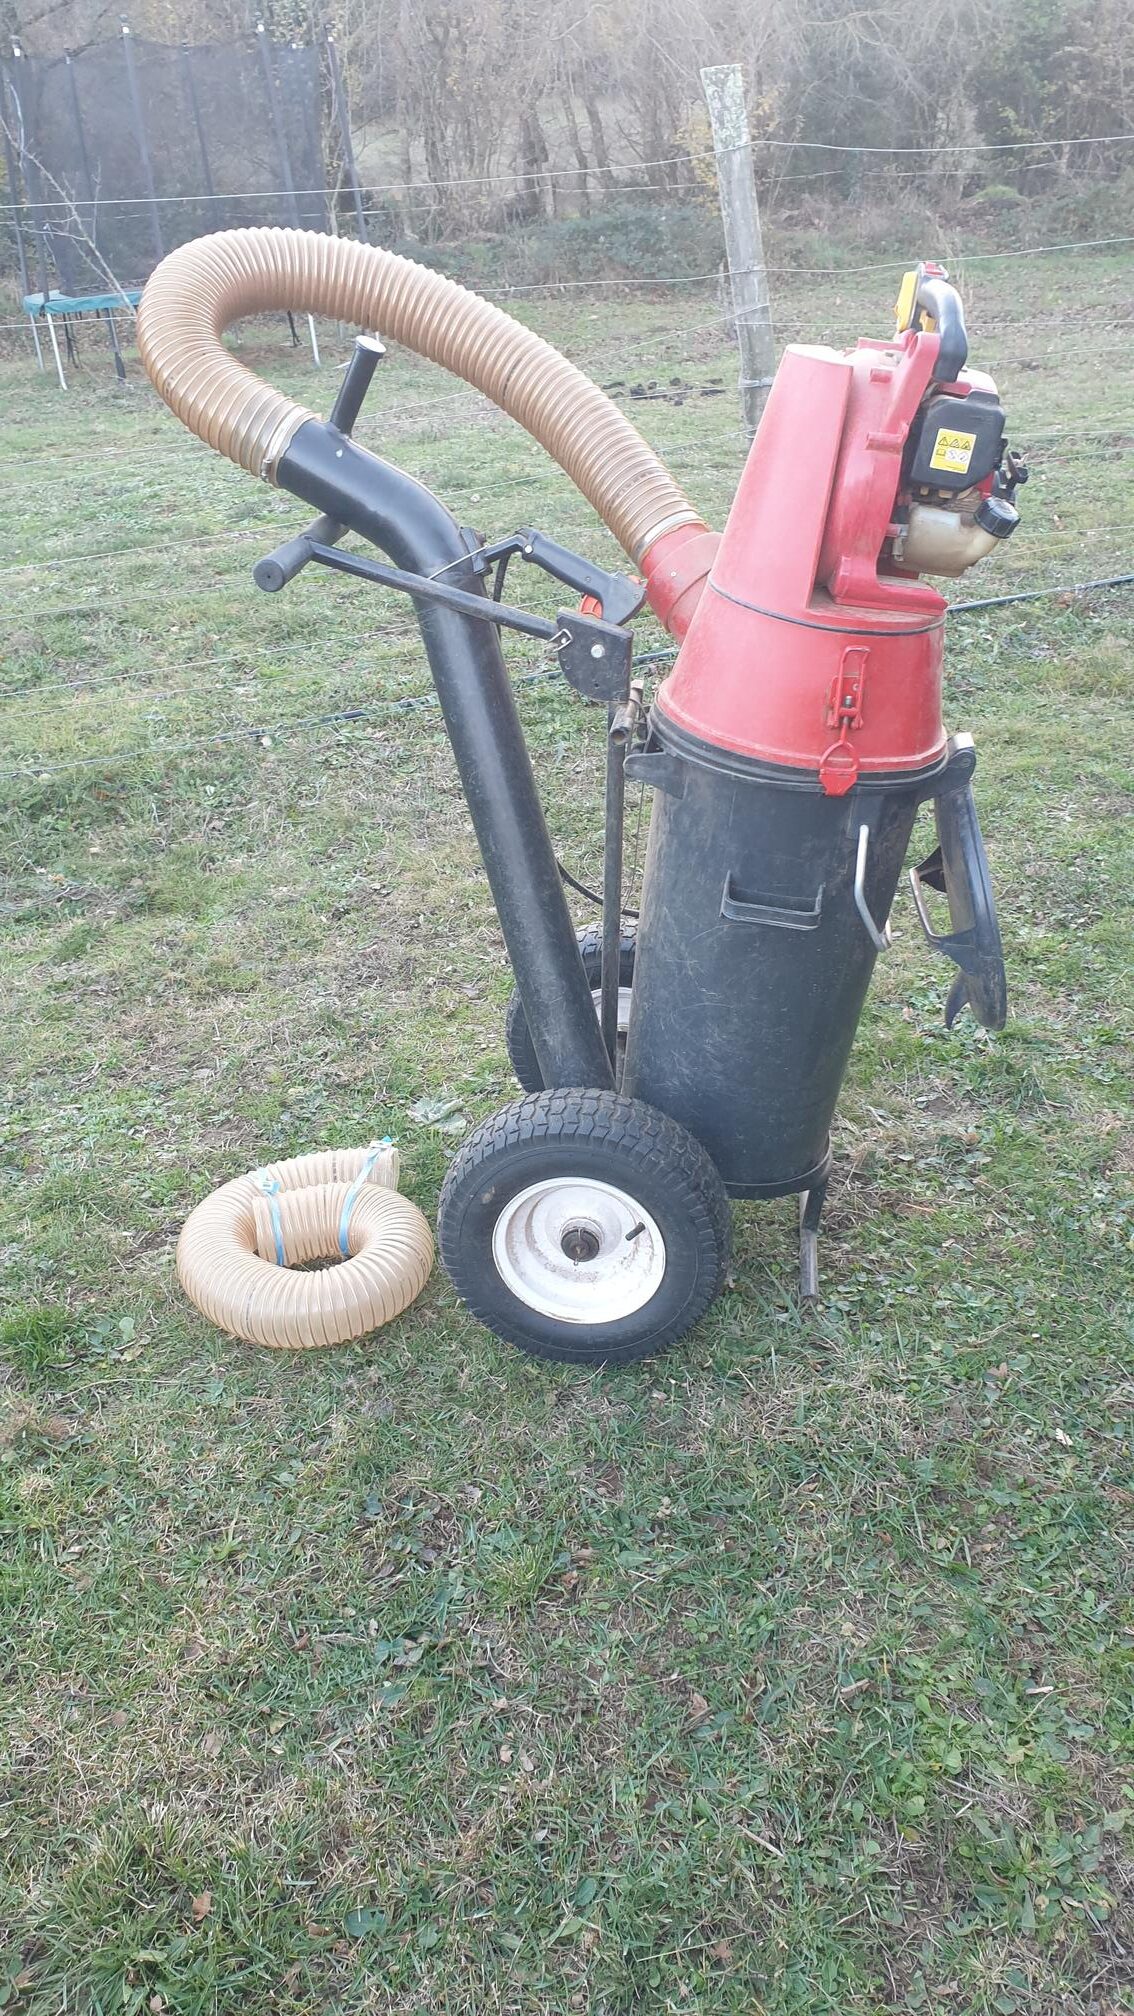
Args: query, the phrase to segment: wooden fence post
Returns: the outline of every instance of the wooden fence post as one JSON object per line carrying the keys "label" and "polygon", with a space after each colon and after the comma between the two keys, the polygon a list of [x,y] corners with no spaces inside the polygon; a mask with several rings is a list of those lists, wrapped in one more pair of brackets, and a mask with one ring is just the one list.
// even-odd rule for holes
{"label": "wooden fence post", "polygon": [[701,78],[710,116],[725,241],[741,367],[739,381],[744,424],[750,440],[755,433],[774,376],[775,356],[770,303],[741,66],[723,65],[702,69]]}

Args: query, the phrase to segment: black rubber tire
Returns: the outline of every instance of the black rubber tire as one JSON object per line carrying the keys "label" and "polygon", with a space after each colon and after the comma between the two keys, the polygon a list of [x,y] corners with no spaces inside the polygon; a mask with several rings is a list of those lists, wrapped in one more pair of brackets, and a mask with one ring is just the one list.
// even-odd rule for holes
{"label": "black rubber tire", "polygon": [[[505,1023],[505,1043],[515,1076],[526,1093],[544,1090],[544,1083],[521,999],[517,990],[513,990],[507,1009]],[[592,924],[578,930],[577,936],[588,984],[593,992],[599,989],[601,982],[601,925]],[[635,955],[635,925],[624,924],[620,942],[619,987],[632,987]],[[624,1048],[624,1038],[619,1039],[619,1062]]]}
{"label": "black rubber tire", "polygon": [[[438,1241],[442,1262],[458,1295],[489,1330],[534,1357],[592,1366],[624,1364],[665,1350],[695,1324],[721,1290],[727,1270],[731,1229],[729,1199],[707,1151],[683,1127],[653,1107],[608,1091],[563,1088],[529,1095],[486,1120],[467,1140],[450,1166],[439,1198]],[[589,1177],[625,1191],[652,1216],[664,1240],[666,1263],[660,1283],[647,1303],[627,1317],[592,1328],[561,1320],[528,1306],[502,1278],[493,1255],[493,1232],[503,1207],[523,1189],[556,1177]]]}

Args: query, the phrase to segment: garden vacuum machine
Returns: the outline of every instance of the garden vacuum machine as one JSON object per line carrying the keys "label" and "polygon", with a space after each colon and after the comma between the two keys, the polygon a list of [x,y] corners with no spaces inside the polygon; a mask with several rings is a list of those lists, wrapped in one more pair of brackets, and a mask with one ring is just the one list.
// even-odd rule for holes
{"label": "garden vacuum machine", "polygon": [[[583,1363],[626,1362],[665,1347],[689,1329],[723,1287],[729,1254],[729,1200],[799,1195],[801,1293],[817,1295],[817,1235],[831,1164],[829,1127],[919,807],[933,804],[938,845],[910,878],[928,940],[954,965],[946,1022],[966,1006],[987,1029],[1003,1026],[1007,1000],[1000,940],[972,787],[973,742],[941,725],[944,598],[921,575],[959,576],[1013,531],[1023,467],[1008,449],[995,385],[968,367],[963,305],[942,268],[925,264],[904,277],[894,336],[861,339],[851,351],[795,344],[784,352],[722,536],[714,535],[635,429],[590,379],[507,314],[435,272],[375,247],[297,230],[245,229],[203,238],[169,255],[148,283],[137,320],[141,355],[158,392],[189,428],[244,468],[295,495],[320,515],[253,570],[258,586],[275,593],[311,562],[411,597],[514,973],[507,1044],[525,1095],[476,1128],[451,1161],[438,1204],[440,1254],[457,1292],[486,1327],[537,1356]],[[633,575],[608,573],[531,528],[489,542],[462,526],[424,486],[350,438],[383,343],[360,337],[327,422],[253,376],[221,341],[237,317],[283,309],[326,315],[407,345],[475,386],[526,427],[571,476],[631,557]],[[608,710],[602,927],[575,931],[501,651],[505,629],[546,641],[571,687]],[[636,931],[626,927],[621,892],[626,781],[648,785],[652,803]],[[647,603],[680,644],[675,663],[648,709],[632,661],[631,620]],[[539,566],[583,600],[550,621],[504,600],[505,572],[514,558]],[[924,891],[943,891],[949,924],[935,931]],[[384,560],[340,546],[345,533],[360,535]]]}

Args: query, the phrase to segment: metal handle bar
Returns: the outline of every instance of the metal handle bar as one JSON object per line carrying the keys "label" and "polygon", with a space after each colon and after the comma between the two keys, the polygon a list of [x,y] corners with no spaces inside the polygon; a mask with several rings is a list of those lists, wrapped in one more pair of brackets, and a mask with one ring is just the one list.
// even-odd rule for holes
{"label": "metal handle bar", "polygon": [[859,829],[856,863],[853,890],[856,907],[870,938],[879,952],[885,952],[892,945],[892,937],[888,920],[880,930],[870,910],[865,891],[865,879],[871,828],[864,822]]}
{"label": "metal handle bar", "polygon": [[315,556],[315,545],[334,546],[344,537],[347,528],[328,516],[320,515],[303,532],[286,541],[273,551],[256,562],[252,569],[254,584],[266,593],[280,592]]}
{"label": "metal handle bar", "polygon": [[916,293],[916,308],[931,317],[940,340],[940,347],[934,374],[936,382],[954,382],[967,362],[968,342],[962,301],[958,290],[943,277],[920,275]]}

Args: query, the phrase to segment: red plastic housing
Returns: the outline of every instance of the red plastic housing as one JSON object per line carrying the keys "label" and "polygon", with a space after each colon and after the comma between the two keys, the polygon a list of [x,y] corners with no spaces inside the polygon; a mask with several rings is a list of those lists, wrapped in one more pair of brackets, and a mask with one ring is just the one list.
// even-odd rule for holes
{"label": "red plastic housing", "polygon": [[655,704],[668,720],[706,743],[766,762],[817,771],[825,790],[838,795],[869,774],[919,771],[933,766],[945,753],[941,692],[944,599],[936,590],[887,564],[882,549],[893,524],[906,437],[932,377],[939,346],[937,334],[911,331],[886,343],[863,339],[852,353],[794,345],[784,355],[706,582],[700,584],[710,552],[698,527],[659,541],[641,561],[653,605],[685,642]]}

